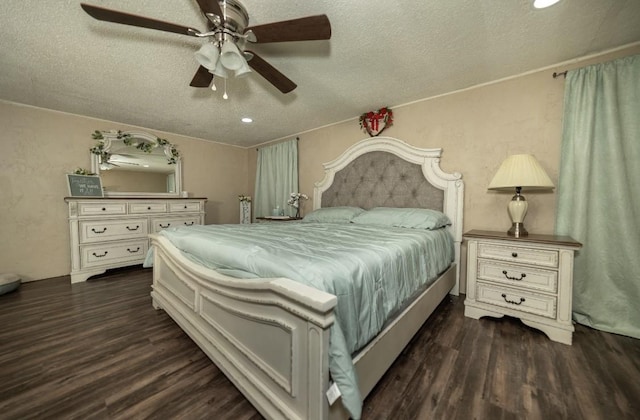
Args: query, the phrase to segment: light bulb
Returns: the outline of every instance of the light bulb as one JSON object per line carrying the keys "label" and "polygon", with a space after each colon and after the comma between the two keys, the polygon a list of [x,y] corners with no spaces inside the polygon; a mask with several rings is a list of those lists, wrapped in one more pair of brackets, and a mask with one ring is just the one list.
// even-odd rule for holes
{"label": "light bulb", "polygon": [[223,99],[226,99],[224,100],[228,99],[228,94],[227,96],[226,90],[223,95]]}

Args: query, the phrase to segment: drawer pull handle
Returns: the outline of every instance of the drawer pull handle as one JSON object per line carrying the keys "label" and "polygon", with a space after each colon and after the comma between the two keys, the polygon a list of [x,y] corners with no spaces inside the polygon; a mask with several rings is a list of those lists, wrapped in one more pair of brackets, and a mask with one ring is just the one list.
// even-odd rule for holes
{"label": "drawer pull handle", "polygon": [[521,297],[519,302],[514,301],[510,300],[507,299],[506,294],[503,293],[501,296],[502,296],[505,301],[506,302],[510,304],[519,305],[521,305],[524,301],[525,303],[525,298],[523,298]]}
{"label": "drawer pull handle", "polygon": [[169,223],[165,226],[160,223],[159,226],[164,229],[165,228],[166,228],[170,227],[171,223]]}
{"label": "drawer pull handle", "polygon": [[106,208],[104,207],[101,208],[102,211],[106,211]]}
{"label": "drawer pull handle", "polygon": [[104,254],[100,255],[97,255],[94,251],[92,254],[94,257],[101,258],[107,255],[108,253],[108,251],[105,251]]}
{"label": "drawer pull handle", "polygon": [[190,226],[194,225],[194,224],[193,220],[192,222],[184,222],[185,227],[186,226]]}
{"label": "drawer pull handle", "polygon": [[139,252],[140,248],[141,247],[137,247],[136,249],[132,251],[130,248],[127,248],[127,251],[130,253],[135,253]]}
{"label": "drawer pull handle", "polygon": [[108,227],[104,227],[104,229],[100,231],[95,230],[95,228],[92,228],[91,231],[97,234],[101,234],[106,232],[107,228]]}
{"label": "drawer pull handle", "polygon": [[147,206],[147,210],[151,210],[151,209],[150,205],[148,208]]}
{"label": "drawer pull handle", "polygon": [[135,231],[139,229],[141,227],[138,225],[137,224],[135,228],[131,228],[128,226],[126,226],[127,230],[131,231]]}
{"label": "drawer pull handle", "polygon": [[513,277],[508,276],[507,272],[508,271],[504,270],[502,272],[507,279],[512,280],[519,281],[523,280],[526,276],[526,274],[525,273],[521,273],[521,278]]}
{"label": "drawer pull handle", "polygon": [[184,209],[187,209],[187,205],[184,205]]}
{"label": "drawer pull handle", "polygon": [[518,256],[519,255],[515,252],[511,252],[513,253],[511,254],[513,258],[517,258]]}

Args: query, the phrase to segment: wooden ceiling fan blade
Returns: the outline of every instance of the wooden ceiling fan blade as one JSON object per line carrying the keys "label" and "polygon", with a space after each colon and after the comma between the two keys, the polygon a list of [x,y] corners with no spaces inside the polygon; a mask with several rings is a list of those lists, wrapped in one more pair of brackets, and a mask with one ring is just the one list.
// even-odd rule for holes
{"label": "wooden ceiling fan blade", "polygon": [[214,75],[209,72],[208,69],[201,65],[196,72],[190,84],[191,87],[205,88],[209,87],[214,77]]}
{"label": "wooden ceiling fan blade", "polygon": [[251,30],[255,35],[257,39],[256,43],[263,43],[297,41],[318,40],[331,39],[331,26],[327,15],[316,15],[302,18],[249,27],[246,31]]}
{"label": "wooden ceiling fan blade", "polygon": [[297,85],[274,67],[252,51],[246,51],[254,56],[248,61],[249,66],[263,77],[283,93],[288,93],[295,89]]}
{"label": "wooden ceiling fan blade", "polygon": [[224,21],[224,15],[220,6],[217,0],[196,0],[201,10],[205,14],[214,14],[219,16],[222,21]]}
{"label": "wooden ceiling fan blade", "polygon": [[97,20],[105,21],[139,27],[141,27],[180,34],[194,36],[200,32],[195,29],[175,24],[149,18],[108,9],[82,3],[81,6],[84,11]]}

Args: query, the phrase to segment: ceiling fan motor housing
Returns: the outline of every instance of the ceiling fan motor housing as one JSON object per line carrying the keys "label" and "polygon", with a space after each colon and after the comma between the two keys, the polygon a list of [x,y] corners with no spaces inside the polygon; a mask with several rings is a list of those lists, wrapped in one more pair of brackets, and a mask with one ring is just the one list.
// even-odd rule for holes
{"label": "ceiling fan motor housing", "polygon": [[[224,20],[224,27],[233,32],[242,34],[244,30],[249,24],[249,16],[247,11],[243,5],[239,2],[234,0],[222,0],[218,2],[224,14],[223,18]],[[207,17],[211,20],[210,16]]]}

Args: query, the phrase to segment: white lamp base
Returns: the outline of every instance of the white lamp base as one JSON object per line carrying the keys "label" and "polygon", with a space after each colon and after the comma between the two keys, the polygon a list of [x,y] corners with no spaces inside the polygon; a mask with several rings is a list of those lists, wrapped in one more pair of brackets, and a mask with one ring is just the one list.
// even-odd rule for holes
{"label": "white lamp base", "polygon": [[527,236],[528,232],[524,227],[523,222],[527,212],[528,204],[524,197],[520,193],[519,188],[508,205],[508,212],[512,221],[512,226],[507,233],[508,235],[516,237]]}

